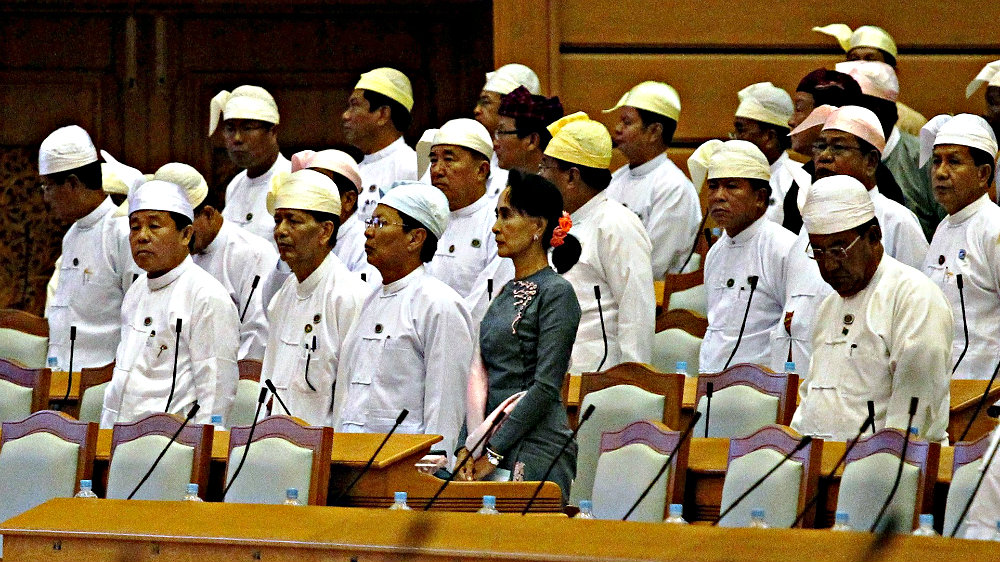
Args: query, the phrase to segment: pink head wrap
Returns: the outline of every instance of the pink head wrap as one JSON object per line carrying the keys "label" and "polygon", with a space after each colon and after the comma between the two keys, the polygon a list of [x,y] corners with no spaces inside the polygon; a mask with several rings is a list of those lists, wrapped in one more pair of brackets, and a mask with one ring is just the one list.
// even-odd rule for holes
{"label": "pink head wrap", "polygon": [[844,106],[831,112],[825,120],[823,130],[836,130],[850,133],[874,146],[881,154],[884,150],[886,142],[881,124],[876,115],[869,109],[857,106]]}
{"label": "pink head wrap", "polygon": [[322,168],[342,175],[353,183],[358,192],[362,191],[361,179],[357,164],[353,158],[344,151],[329,149],[317,152],[310,150],[304,150],[292,156],[291,161],[291,169],[293,173],[299,170],[311,168]]}

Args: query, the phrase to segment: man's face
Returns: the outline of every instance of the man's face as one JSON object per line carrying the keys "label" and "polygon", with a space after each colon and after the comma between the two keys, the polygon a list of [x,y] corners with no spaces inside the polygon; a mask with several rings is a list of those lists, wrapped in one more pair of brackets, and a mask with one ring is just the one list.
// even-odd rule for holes
{"label": "man's face", "polygon": [[734,236],[742,231],[760,217],[766,209],[767,203],[766,193],[758,189],[754,189],[750,181],[744,178],[719,178],[707,180],[708,191],[709,214],[721,228],[726,229],[730,236]]}
{"label": "man's face", "polygon": [[470,150],[454,145],[434,145],[431,150],[430,157],[430,171],[432,184],[443,192],[447,197],[451,211],[463,208],[474,202],[480,190],[484,190],[489,172],[489,162],[474,156]]}
{"label": "man's face", "polygon": [[836,175],[847,175],[857,179],[867,186],[874,183],[875,172],[879,161],[871,155],[862,153],[857,137],[850,133],[829,129],[821,131],[813,147],[813,160],[815,167],[815,179]]}
{"label": "man's face", "polygon": [[385,267],[394,267],[404,260],[408,252],[408,246],[413,238],[413,231],[405,232],[402,226],[402,219],[397,210],[382,204],[378,204],[373,212],[371,220],[372,224],[367,224],[364,233],[366,241],[364,247],[369,263],[381,272]]}
{"label": "man's face", "polygon": [[241,169],[255,168],[271,162],[278,150],[276,133],[273,125],[262,121],[249,119],[229,119],[223,122],[223,134],[227,151],[232,162]]}
{"label": "man's face", "polygon": [[996,131],[1000,130],[1000,86],[987,86],[985,97],[987,106],[986,112],[984,117]]}
{"label": "man's face", "polygon": [[886,62],[884,53],[878,49],[871,47],[855,47],[846,54],[846,61],[863,61]]}
{"label": "man's face", "polygon": [[[815,107],[815,103],[813,95],[809,93],[796,91],[793,96],[794,110],[792,117],[788,123],[790,130],[793,130],[806,119]],[[812,151],[812,144],[816,139],[821,128],[815,127],[801,133],[791,136],[792,145],[792,149],[797,152],[804,155],[811,155]]]}
{"label": "man's face", "polygon": [[508,170],[516,168],[524,162],[526,153],[532,137],[530,135],[523,138],[519,138],[514,117],[499,116],[496,129],[493,133],[493,144],[499,167]]}
{"label": "man's face", "polygon": [[129,217],[130,234],[129,239],[132,256],[136,264],[148,273],[149,277],[154,278],[171,270],[180,264],[189,254],[188,245],[191,239],[193,230],[189,225],[178,231],[175,221],[168,212],[145,210],[133,212]]}
{"label": "man's face", "polygon": [[344,135],[348,143],[360,148],[359,144],[365,144],[365,140],[373,136],[375,131],[380,126],[381,112],[372,112],[368,101],[364,96],[364,90],[355,89],[349,97],[347,109],[342,114],[342,123]]}
{"label": "man's face", "polygon": [[548,180],[554,184],[563,196],[565,198],[567,194],[566,190],[568,182],[569,170],[565,171],[561,171],[558,166],[555,159],[549,156],[543,156],[542,161],[539,166],[538,175]]}
{"label": "man's face", "polygon": [[333,233],[334,228],[332,222],[318,222],[312,214],[306,211],[295,209],[280,208],[275,211],[274,237],[281,259],[295,272],[300,272],[312,265],[321,262],[330,251],[329,240]]}
{"label": "man's face", "polygon": [[619,110],[619,119],[613,131],[612,137],[613,147],[617,148],[628,158],[638,150],[650,142],[650,133],[647,126],[645,126],[638,112],[634,107],[624,106]]}
{"label": "man's face", "polygon": [[501,97],[499,93],[482,90],[473,111],[473,115],[476,121],[480,122],[492,135],[497,130],[499,117],[498,113]]}
{"label": "man's face", "polygon": [[203,252],[208,244],[208,240],[214,238],[215,233],[206,207],[196,213],[192,225],[193,231],[192,254],[199,254]]}
{"label": "man's face", "polygon": [[880,241],[880,235],[876,236],[879,231],[876,227],[871,227],[859,237],[858,231],[854,229],[827,235],[809,234],[810,248],[816,259],[822,277],[842,298],[855,295],[867,286],[875,272],[882,252]]}
{"label": "man's face", "polygon": [[755,120],[743,117],[735,117],[733,124],[733,138],[750,142],[752,143],[763,151],[767,149],[768,145],[768,139],[765,131],[761,126],[760,122]]}
{"label": "man's face", "polygon": [[40,180],[44,200],[52,216],[62,222],[76,221],[79,217],[77,190],[84,187],[77,185],[79,181],[73,176],[67,177],[66,181],[60,183],[55,181],[52,176],[41,175]]}
{"label": "man's face", "polygon": [[934,147],[933,153],[931,177],[934,197],[949,214],[954,214],[981,197],[988,190],[989,172],[989,165],[976,166],[969,147],[960,145],[939,145]]}

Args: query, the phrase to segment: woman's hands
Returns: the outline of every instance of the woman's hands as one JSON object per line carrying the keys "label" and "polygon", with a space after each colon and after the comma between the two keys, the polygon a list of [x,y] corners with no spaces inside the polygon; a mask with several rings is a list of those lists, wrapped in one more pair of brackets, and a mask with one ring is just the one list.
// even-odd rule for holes
{"label": "woman's hands", "polygon": [[[477,459],[469,459],[456,475],[455,480],[468,481],[480,480],[490,475],[497,468],[488,459],[486,455],[482,455]],[[455,465],[457,468],[462,463],[465,458],[470,456],[470,452],[464,446],[456,452]]]}

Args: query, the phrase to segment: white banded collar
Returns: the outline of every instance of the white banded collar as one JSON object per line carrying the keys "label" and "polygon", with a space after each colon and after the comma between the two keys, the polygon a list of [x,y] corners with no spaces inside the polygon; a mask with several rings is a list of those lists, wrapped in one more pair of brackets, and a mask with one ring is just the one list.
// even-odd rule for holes
{"label": "white banded collar", "polygon": [[419,282],[426,274],[425,266],[422,264],[403,277],[391,283],[382,285],[379,297],[382,298],[393,296],[409,286]]}
{"label": "white banded collar", "polygon": [[304,299],[309,298],[326,276],[328,271],[333,265],[333,261],[338,259],[331,250],[318,267],[303,281],[296,286],[296,293],[299,299]]}
{"label": "white banded collar", "polygon": [[405,146],[405,139],[401,136],[385,147],[371,154],[365,155],[362,161],[362,164],[368,165],[387,158]]}
{"label": "white banded collar", "polygon": [[155,278],[149,278],[147,273],[147,286],[150,291],[154,292],[170,285],[190,268],[195,266],[189,254],[180,264],[171,270]]}
{"label": "white banded collar", "polygon": [[742,246],[752,241],[762,230],[765,222],[769,220],[766,216],[762,215],[741,232],[733,237],[729,237],[728,242],[730,246]]}
{"label": "white banded collar", "polygon": [[107,214],[115,211],[117,207],[108,196],[107,198],[92,211],[83,217],[77,220],[74,224],[80,229],[86,230],[95,226]]}
{"label": "white banded collar", "polygon": [[990,200],[987,193],[954,214],[950,215],[946,218],[948,226],[951,228],[959,226],[988,205],[993,204]]}
{"label": "white banded collar", "polygon": [[647,175],[665,162],[667,158],[666,153],[662,153],[652,159],[636,167],[629,165],[628,170],[630,177],[642,177]]}

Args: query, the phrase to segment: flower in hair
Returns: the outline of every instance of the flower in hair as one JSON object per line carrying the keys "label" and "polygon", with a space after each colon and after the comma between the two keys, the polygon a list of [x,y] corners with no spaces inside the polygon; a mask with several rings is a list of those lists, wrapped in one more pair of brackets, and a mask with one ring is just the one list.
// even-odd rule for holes
{"label": "flower in hair", "polygon": [[554,228],[550,244],[550,246],[554,248],[562,245],[572,226],[572,220],[569,214],[564,211],[558,221],[558,226]]}

